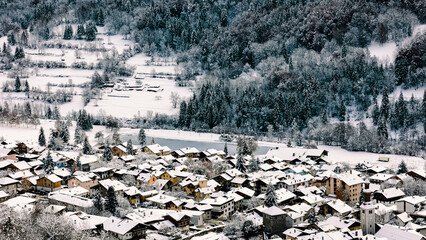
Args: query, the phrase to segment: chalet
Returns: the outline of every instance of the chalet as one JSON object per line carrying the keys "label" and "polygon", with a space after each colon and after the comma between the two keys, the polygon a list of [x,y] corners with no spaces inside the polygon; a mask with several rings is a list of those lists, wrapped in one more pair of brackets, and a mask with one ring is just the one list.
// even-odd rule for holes
{"label": "chalet", "polygon": [[186,172],[180,172],[172,170],[170,171],[168,171],[160,175],[160,179],[166,180],[170,180],[173,184],[179,183],[178,182],[182,181],[182,179],[187,177],[190,174]]}
{"label": "chalet", "polygon": [[62,180],[61,178],[54,174],[50,174],[42,177],[37,180],[37,190],[42,191],[48,192],[52,192],[60,189]]}
{"label": "chalet", "polygon": [[[52,159],[55,167],[59,168],[68,166],[67,165],[67,162],[71,159],[58,152],[53,152],[52,150],[51,155]],[[45,151],[40,155],[41,156],[37,159],[43,162],[45,162],[48,152],[49,151]]]}
{"label": "chalet", "polygon": [[17,160],[17,152],[12,149],[6,148],[0,148],[0,161],[6,160],[8,159],[13,160]]}
{"label": "chalet", "polygon": [[18,187],[19,183],[20,182],[16,180],[9,177],[1,177],[0,180],[0,191],[2,191],[6,193],[11,196],[17,194]]}
{"label": "chalet", "polygon": [[232,179],[230,183],[231,183],[231,187],[239,188],[242,187],[250,187],[250,181],[248,179],[237,177],[236,177]]}
{"label": "chalet", "polygon": [[179,200],[174,200],[167,202],[165,206],[166,209],[173,210],[182,210],[185,203]]}
{"label": "chalet", "polygon": [[165,156],[170,154],[171,150],[166,146],[162,146],[158,144],[151,144],[153,145],[148,145],[143,147],[142,150],[143,152],[151,154],[154,154],[158,156]]}
{"label": "chalet", "polygon": [[164,209],[166,208],[166,204],[170,202],[171,201],[176,200],[176,198],[172,196],[170,196],[163,194],[157,194],[159,195],[155,195],[146,199],[146,201],[152,202],[154,204],[158,207]]}
{"label": "chalet", "polygon": [[344,202],[339,199],[337,199],[328,202],[321,206],[320,207],[320,213],[324,215],[325,216],[328,214],[334,215],[338,214],[342,216],[345,216],[351,213],[352,209],[351,207]]}
{"label": "chalet", "polygon": [[165,221],[166,220],[168,220],[171,222],[177,227],[186,227],[190,225],[190,217],[187,215],[180,212],[173,212],[164,216]]}
{"label": "chalet", "polygon": [[389,174],[385,174],[381,173],[380,174],[376,174],[370,177],[369,180],[371,183],[380,184],[384,183],[384,182],[389,180],[390,179],[394,177],[394,175]]}
{"label": "chalet", "polygon": [[6,201],[10,195],[7,193],[3,191],[0,191],[0,203]]}
{"label": "chalet", "polygon": [[195,158],[199,157],[199,155],[200,151],[197,149],[193,147],[189,147],[185,148],[182,148],[171,153],[172,155],[173,156],[177,158],[185,157],[190,158]]}
{"label": "chalet", "polygon": [[119,159],[123,161],[125,163],[130,163],[135,160],[136,160],[136,157],[133,155],[122,155],[124,156],[120,156]]}
{"label": "chalet", "polygon": [[132,239],[144,239],[146,235],[146,226],[137,222],[127,219],[121,219],[113,216],[109,218],[103,223],[103,229],[119,239],[123,240]]}
{"label": "chalet", "polygon": [[108,179],[104,179],[99,181],[99,191],[103,197],[104,196],[105,196],[109,187],[112,187],[116,193],[117,194],[123,194],[124,190],[128,189],[127,188],[124,184],[119,181],[115,180]]}
{"label": "chalet", "polygon": [[127,155],[127,150],[125,146],[121,144],[114,146],[111,148],[112,154],[113,156],[117,156],[119,157],[125,155]]}
{"label": "chalet", "polygon": [[90,192],[88,193],[91,195],[94,189],[97,188],[98,184],[98,180],[97,175],[96,175],[92,173],[89,173],[87,174],[75,176],[68,180],[68,188],[81,187],[82,187]]}
{"label": "chalet", "polygon": [[141,194],[140,198],[141,202],[146,200],[148,198],[158,194],[159,192],[155,190],[151,190],[149,191],[141,192]]}
{"label": "chalet", "polygon": [[414,170],[410,171],[406,174],[408,175],[415,179],[426,181],[426,172],[421,170]]}
{"label": "chalet", "polygon": [[390,158],[386,156],[379,156],[378,161],[385,162],[389,162]]}
{"label": "chalet", "polygon": [[420,207],[421,204],[425,204],[426,202],[426,197],[424,196],[410,196],[397,200],[396,203],[397,207],[397,211],[401,213],[402,212],[412,213],[418,211]]}
{"label": "chalet", "polygon": [[81,155],[79,159],[81,167],[80,171],[90,171],[90,166],[98,161],[98,157],[95,155]]}
{"label": "chalet", "polygon": [[98,168],[91,171],[96,174],[101,179],[108,179],[112,177],[114,172],[113,169],[114,168],[100,167],[102,168]]}
{"label": "chalet", "polygon": [[19,144],[18,142],[14,148],[15,151],[19,154],[25,154],[29,152],[30,150],[30,149],[25,143],[21,142]]}
{"label": "chalet", "polygon": [[28,153],[24,154],[15,156],[17,157],[19,161],[24,161],[28,162],[37,160],[38,159],[40,155],[35,154],[31,154]]}
{"label": "chalet", "polygon": [[128,200],[131,204],[139,205],[142,201],[141,199],[142,195],[142,191],[141,193],[136,187],[132,186],[124,190],[124,195]]}
{"label": "chalet", "polygon": [[374,192],[373,194],[374,198],[377,202],[378,203],[396,203],[394,202],[404,197],[405,195],[405,194],[402,190],[395,188],[387,188],[389,189],[379,190]]}

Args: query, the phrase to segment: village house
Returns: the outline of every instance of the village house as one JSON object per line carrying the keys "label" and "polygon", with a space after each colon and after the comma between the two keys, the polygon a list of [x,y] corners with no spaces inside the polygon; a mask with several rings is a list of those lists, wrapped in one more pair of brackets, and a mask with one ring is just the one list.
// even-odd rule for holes
{"label": "village house", "polygon": [[6,160],[8,159],[13,160],[17,160],[17,157],[16,157],[18,153],[14,150],[9,148],[0,148],[0,161]]}
{"label": "village house", "polygon": [[213,207],[212,212],[212,218],[220,218],[229,219],[229,218],[234,212],[234,203],[233,198],[221,197],[217,197],[219,198],[207,198],[201,201],[200,204],[207,204]]}
{"label": "village house", "polygon": [[154,144],[145,146],[142,148],[142,152],[143,152],[151,154],[154,154],[158,156],[165,156],[170,154],[171,152],[170,148],[169,148],[166,146],[162,146],[158,144]]}
{"label": "village house", "polygon": [[265,231],[271,235],[277,234],[278,235],[282,237],[283,237],[283,232],[288,229],[293,227],[293,221],[289,218],[288,214],[281,209],[275,206],[271,206],[273,207],[268,208],[263,211],[263,224],[265,228]]}
{"label": "village house", "polygon": [[375,191],[373,194],[374,198],[378,204],[379,203],[394,204],[396,201],[404,197],[405,195],[405,193],[401,190],[397,188],[387,188],[387,189]]}
{"label": "village house", "polygon": [[186,227],[190,225],[190,217],[187,215],[180,212],[173,212],[164,216],[165,221],[166,220],[168,220],[171,222],[177,227],[182,227],[180,228]]}
{"label": "village house", "polygon": [[0,191],[2,191],[6,193],[11,196],[12,196],[16,195],[18,191],[18,187],[20,183],[20,182],[16,180],[9,177],[1,177],[0,180]]}
{"label": "village house", "polygon": [[197,149],[193,147],[188,147],[186,148],[182,148],[178,150],[172,152],[171,155],[175,157],[176,158],[180,158],[184,157],[191,158],[198,158],[199,156],[200,151]]}
{"label": "village house", "polygon": [[50,174],[39,178],[38,180],[37,178],[37,185],[36,189],[40,191],[51,192],[59,190],[61,188],[61,184],[62,180],[61,178],[54,174]]}
{"label": "village house", "polygon": [[56,204],[66,206],[67,211],[88,211],[86,210],[93,207],[93,201],[90,199],[83,197],[74,195],[71,193],[56,191],[48,194],[48,198],[51,204]]}
{"label": "village house", "polygon": [[92,173],[87,173],[89,174],[84,174],[75,176],[68,180],[68,188],[81,187],[82,187],[87,190],[88,190],[90,195],[92,194],[94,189],[98,186],[98,180],[97,175],[96,175]]}
{"label": "village house", "polygon": [[409,196],[404,198],[403,198],[396,201],[397,209],[397,211],[401,213],[402,212],[413,213],[419,210],[422,203],[426,203],[426,197],[424,196]]}
{"label": "village house", "polygon": [[145,238],[146,234],[146,226],[137,222],[127,219],[121,219],[113,216],[109,218],[103,223],[103,229],[119,239],[123,240],[134,239],[141,239]]}
{"label": "village house", "polygon": [[114,146],[111,148],[112,154],[114,156],[121,157],[119,156],[127,155],[127,151],[125,146],[121,144]]}

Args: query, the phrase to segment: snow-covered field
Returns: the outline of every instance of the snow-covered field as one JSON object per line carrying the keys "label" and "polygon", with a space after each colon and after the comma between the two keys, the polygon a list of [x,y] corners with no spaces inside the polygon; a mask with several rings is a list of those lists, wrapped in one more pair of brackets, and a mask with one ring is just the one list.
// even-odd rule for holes
{"label": "snow-covered field", "polygon": [[376,57],[380,62],[385,63],[393,63],[397,55],[398,45],[404,45],[413,39],[417,34],[421,34],[425,32],[426,32],[426,24],[421,24],[423,25],[418,25],[414,27],[412,36],[402,41],[397,45],[397,43],[393,42],[389,42],[382,44],[376,42],[372,42],[368,48],[369,51],[371,56]]}
{"label": "snow-covered field", "polygon": [[[132,118],[136,115],[144,116],[149,112],[153,114],[157,113],[173,115],[178,113],[178,108],[173,108],[170,98],[172,92],[178,93],[182,100],[188,98],[193,94],[189,87],[177,87],[173,78],[175,73],[176,63],[174,58],[155,58],[152,64],[152,58],[143,54],[137,54],[126,61],[127,65],[135,67],[135,74],[131,77],[119,77],[132,85],[136,83],[134,76],[140,73],[145,78],[140,80],[145,87],[144,91],[118,91],[110,89],[106,89],[100,98],[92,101],[84,108],[93,115],[100,112],[118,117]],[[56,37],[48,42],[54,44],[59,43],[66,45],[78,46],[79,58],[75,55],[77,50],[64,48],[25,49],[26,58],[36,61],[54,61],[66,63],[67,68],[55,69],[40,68],[27,70],[29,77],[25,79],[31,87],[36,87],[46,92],[48,84],[81,84],[89,82],[95,70],[70,69],[72,63],[85,61],[89,64],[95,64],[105,56],[105,52],[91,52],[80,49],[92,46],[99,48],[105,48],[109,54],[114,49],[121,53],[126,49],[133,48],[134,43],[121,35],[107,35],[105,27],[98,27],[97,41],[89,42],[82,40],[63,40],[62,36],[65,26],[61,25],[54,28],[53,33]],[[61,115],[65,115],[83,108],[83,101],[81,95],[83,88],[75,87],[71,89],[76,94],[71,102],[60,106]],[[25,98],[14,93],[0,93],[0,102],[23,103]],[[6,82],[15,80],[7,77],[7,72],[0,73],[0,87]],[[147,91],[147,86],[159,86],[160,91],[151,93]],[[1,37],[0,43],[7,41],[7,37]],[[50,87],[50,91],[55,91],[61,87]],[[77,25],[73,25],[75,35]],[[62,88],[67,91],[72,88]],[[166,74],[166,77],[158,74]],[[151,76],[155,74],[155,79]]]}

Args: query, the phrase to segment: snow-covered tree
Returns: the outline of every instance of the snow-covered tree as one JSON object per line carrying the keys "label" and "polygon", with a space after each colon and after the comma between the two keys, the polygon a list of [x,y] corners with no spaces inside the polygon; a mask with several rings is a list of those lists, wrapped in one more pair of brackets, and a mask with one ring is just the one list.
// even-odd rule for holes
{"label": "snow-covered tree", "polygon": [[111,148],[109,145],[105,147],[103,154],[103,160],[106,161],[111,161],[113,157]]}
{"label": "snow-covered tree", "polygon": [[83,139],[83,134],[82,130],[78,125],[75,129],[74,138],[74,142],[77,146],[77,144],[81,144],[84,138]]}
{"label": "snow-covered tree", "polygon": [[82,165],[80,160],[80,156],[77,156],[76,160],[76,164],[79,171],[80,170],[81,172],[82,168]]}
{"label": "snow-covered tree", "polygon": [[100,191],[95,191],[93,195],[94,195],[93,200],[94,206],[97,210],[99,213],[103,211],[104,209],[103,199],[102,198],[99,192]]}
{"label": "snow-covered tree", "polygon": [[86,154],[92,154],[92,148],[88,140],[88,137],[85,137],[83,144],[83,153]]}
{"label": "snow-covered tree", "polygon": [[40,146],[46,146],[46,140],[44,132],[44,130],[41,126],[39,135],[38,140],[38,142]]}
{"label": "snow-covered tree", "polygon": [[50,150],[49,150],[46,157],[43,168],[46,173],[46,174],[50,174],[52,173],[54,169],[54,165]]}
{"label": "snow-covered tree", "polygon": [[112,138],[112,142],[114,145],[118,145],[122,143],[121,138],[120,140],[120,135],[116,129],[113,133]]}
{"label": "snow-covered tree", "polygon": [[138,136],[138,140],[141,146],[144,146],[146,141],[146,137],[145,132],[143,128],[142,127],[139,131]]}
{"label": "snow-covered tree", "polygon": [[249,172],[255,172],[259,171],[259,163],[258,159],[254,158],[253,156],[250,160],[248,167]]}
{"label": "snow-covered tree", "polygon": [[397,174],[401,174],[409,172],[408,171],[407,167],[403,159],[399,165],[398,164],[398,169]]}
{"label": "snow-covered tree", "polygon": [[105,202],[105,204],[104,206],[106,211],[108,211],[113,214],[116,214],[116,210],[118,206],[118,203],[116,195],[113,187],[110,186],[107,191]]}
{"label": "snow-covered tree", "polygon": [[309,212],[308,218],[308,222],[311,224],[315,224],[318,223],[318,219],[315,211],[315,208],[312,208]]}
{"label": "snow-covered tree", "polygon": [[133,147],[131,139],[129,139],[127,143],[126,150],[127,154],[129,155],[133,155]]}
{"label": "snow-covered tree", "polygon": [[358,202],[358,206],[360,206],[365,202],[364,195],[364,188],[361,188],[361,192],[360,193]]}
{"label": "snow-covered tree", "polygon": [[237,169],[243,173],[244,173],[248,170],[247,169],[245,165],[245,160],[243,155],[238,155],[237,158],[236,169]]}
{"label": "snow-covered tree", "polygon": [[268,207],[277,206],[277,198],[275,193],[275,189],[273,185],[269,184],[266,191],[265,195],[265,199],[264,202],[266,207]]}

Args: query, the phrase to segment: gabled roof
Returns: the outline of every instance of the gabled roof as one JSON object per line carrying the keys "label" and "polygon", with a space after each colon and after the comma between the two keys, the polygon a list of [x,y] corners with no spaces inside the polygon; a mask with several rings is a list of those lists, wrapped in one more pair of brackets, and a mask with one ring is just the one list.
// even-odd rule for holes
{"label": "gabled roof", "polygon": [[416,232],[411,232],[400,229],[396,226],[392,226],[385,224],[375,235],[375,236],[381,238],[385,238],[389,240],[402,240],[400,239],[409,240],[419,240],[424,239],[424,236]]}
{"label": "gabled roof", "polygon": [[108,187],[113,187],[114,189],[114,191],[121,191],[127,189],[127,188],[124,184],[117,180],[106,179],[104,180],[100,180],[99,183],[102,186],[106,189],[110,188]]}
{"label": "gabled roof", "polygon": [[389,199],[398,197],[402,197],[406,195],[405,194],[402,190],[395,188],[387,188],[387,189],[376,191],[376,193],[382,194],[385,198]]}
{"label": "gabled roof", "polygon": [[0,186],[4,186],[12,184],[16,184],[20,182],[9,177],[3,177],[1,178],[0,179]]}
{"label": "gabled roof", "polygon": [[263,211],[264,214],[272,216],[282,215],[286,213],[281,209],[275,206],[271,206],[273,207],[270,207]]}
{"label": "gabled roof", "polygon": [[106,220],[103,224],[103,227],[105,231],[108,231],[116,233],[120,235],[124,235],[130,231],[140,223],[127,219],[122,219],[112,216]]}

